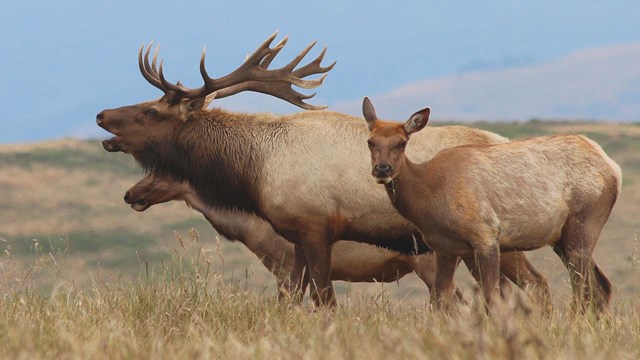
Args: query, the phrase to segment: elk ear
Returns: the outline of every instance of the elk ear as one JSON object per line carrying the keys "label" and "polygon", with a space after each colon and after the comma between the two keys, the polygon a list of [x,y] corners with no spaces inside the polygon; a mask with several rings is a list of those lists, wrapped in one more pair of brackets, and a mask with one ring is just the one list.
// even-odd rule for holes
{"label": "elk ear", "polygon": [[407,121],[404,125],[404,129],[408,136],[424,128],[427,124],[429,118],[430,112],[430,108],[425,108],[413,114]]}
{"label": "elk ear", "polygon": [[201,110],[206,107],[209,103],[205,97],[201,97],[201,98],[190,99],[182,102],[180,106],[181,106],[181,110],[182,114],[186,114],[192,112]]}
{"label": "elk ear", "polygon": [[217,92],[213,92],[213,93],[206,96],[205,98],[205,102],[202,108],[203,109],[208,108],[212,101],[216,98],[217,94]]}
{"label": "elk ear", "polygon": [[369,127],[369,131],[373,129],[374,122],[378,120],[376,115],[375,110],[371,102],[368,97],[364,97],[363,102],[363,107],[362,109],[364,117]]}

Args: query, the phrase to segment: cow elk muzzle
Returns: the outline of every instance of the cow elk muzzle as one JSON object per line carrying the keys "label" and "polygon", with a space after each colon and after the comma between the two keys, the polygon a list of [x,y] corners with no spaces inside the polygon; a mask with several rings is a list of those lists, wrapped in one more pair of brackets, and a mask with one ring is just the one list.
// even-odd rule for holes
{"label": "cow elk muzzle", "polygon": [[376,164],[373,168],[373,175],[378,183],[387,183],[391,180],[391,176],[393,168],[391,165],[387,164]]}
{"label": "cow elk muzzle", "polygon": [[125,203],[129,204],[133,210],[140,212],[144,211],[150,207],[149,202],[142,196],[131,191],[126,191],[124,198]]}

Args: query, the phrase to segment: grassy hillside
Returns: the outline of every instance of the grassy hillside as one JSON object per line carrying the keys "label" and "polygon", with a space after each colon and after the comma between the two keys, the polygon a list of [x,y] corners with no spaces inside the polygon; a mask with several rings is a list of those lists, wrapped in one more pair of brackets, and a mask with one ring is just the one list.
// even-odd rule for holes
{"label": "grassy hillside", "polygon": [[[394,285],[337,283],[340,306],[334,311],[276,302],[274,279],[244,246],[221,239],[201,217],[181,203],[162,204],[140,214],[133,211],[122,200],[125,191],[143,176],[129,156],[104,152],[98,141],[65,140],[27,145],[0,146],[0,293],[0,358],[105,358],[291,358],[383,359],[392,358],[499,358],[512,359],[639,358],[640,318],[638,299],[640,292],[640,224],[640,125],[543,123],[534,121],[524,124],[501,124],[481,123],[473,125],[515,138],[567,132],[586,134],[599,142],[624,169],[623,193],[596,249],[595,258],[616,287],[611,311],[598,319],[568,312],[569,289],[567,272],[549,248],[528,253],[539,270],[549,276],[556,308],[549,317],[542,316],[515,297],[490,320],[475,304],[451,315],[427,310],[427,289],[415,275],[407,276]],[[475,298],[469,275],[461,268],[456,276],[468,299]]]}

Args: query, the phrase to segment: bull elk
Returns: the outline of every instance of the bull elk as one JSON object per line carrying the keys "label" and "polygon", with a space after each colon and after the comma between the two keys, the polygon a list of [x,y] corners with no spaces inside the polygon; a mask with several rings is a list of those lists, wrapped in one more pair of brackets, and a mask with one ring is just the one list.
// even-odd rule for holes
{"label": "bull elk", "polygon": [[575,305],[600,311],[607,307],[612,293],[610,282],[592,258],[595,245],[621,190],[621,171],[619,166],[609,158],[598,144],[581,135],[557,135],[492,145],[466,145],[443,150],[430,160],[420,163],[409,160],[404,152],[410,138],[426,127],[430,113],[429,108],[418,111],[403,124],[379,120],[369,99],[364,97],[363,114],[370,131],[368,142],[374,179],[383,185],[393,206],[422,232],[428,246],[436,252],[435,303],[439,306],[450,297],[457,256],[475,256],[480,273],[480,284],[487,304],[492,308],[498,301],[500,251],[529,250],[551,245],[570,273]]}
{"label": "bull elk", "polygon": [[[150,63],[150,45],[145,52],[143,46],[137,56],[140,70],[145,80],[165,93],[160,99],[103,111],[97,115],[97,124],[115,136],[102,142],[106,151],[121,151],[132,155],[146,170],[158,177],[176,182],[188,181],[206,205],[254,214],[269,223],[277,233],[294,244],[294,268],[291,275],[294,292],[306,270],[310,276],[311,292],[315,304],[331,304],[335,302],[330,280],[331,246],[341,238],[376,244],[384,241],[403,243],[413,242],[417,233],[413,225],[399,215],[388,201],[386,192],[365,176],[367,167],[366,152],[361,145],[367,138],[367,127],[356,117],[329,111],[310,111],[289,115],[233,113],[219,109],[205,109],[209,101],[244,91],[257,91],[283,99],[299,107],[312,110],[322,108],[303,102],[310,97],[299,93],[291,87],[313,88],[319,86],[333,65],[322,68],[321,64],[325,51],[307,65],[296,68],[314,44],[306,48],[290,63],[279,69],[269,69],[270,64],[286,43],[286,38],[272,48],[274,33],[236,70],[225,76],[215,79],[210,78],[205,68],[205,53],[201,56],[200,71],[205,85],[194,90],[179,83],[173,84],[165,79],[162,63],[157,64],[157,49]],[[420,161],[427,160],[443,148],[472,143],[500,143],[508,140],[495,134],[463,127],[443,127],[424,132],[415,141],[409,155]],[[313,74],[326,74],[315,81],[303,79]]]}
{"label": "bull elk", "polygon": [[[227,239],[241,242],[260,259],[266,268],[276,276],[279,290],[285,285],[293,268],[294,254],[294,246],[276,233],[269,223],[254,215],[236,211],[207,206],[188,182],[174,183],[147,175],[125,193],[124,199],[135,211],[142,212],[154,205],[170,201],[184,201],[188,206],[201,213],[216,230]],[[435,255],[430,252],[415,256],[411,253],[404,253],[372,245],[350,241],[337,241],[332,248],[331,279],[352,282],[394,282],[413,271],[421,279],[432,294],[435,277]],[[545,310],[551,309],[550,293],[544,276],[536,271],[520,251],[501,254],[501,288],[507,291],[510,287],[507,279],[513,282],[533,296],[535,301]],[[462,293],[455,288],[455,299],[462,299]],[[302,293],[308,284],[303,282]],[[403,249],[411,249],[412,243]],[[400,244],[394,244],[398,250]]]}

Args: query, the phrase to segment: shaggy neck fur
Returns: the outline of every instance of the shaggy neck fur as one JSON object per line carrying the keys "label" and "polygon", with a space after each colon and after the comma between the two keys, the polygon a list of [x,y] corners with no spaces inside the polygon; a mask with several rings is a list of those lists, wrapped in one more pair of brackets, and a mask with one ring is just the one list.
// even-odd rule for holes
{"label": "shaggy neck fur", "polygon": [[288,131],[284,123],[264,120],[265,114],[235,114],[216,110],[193,112],[183,125],[175,129],[172,135],[167,138],[146,144],[146,150],[135,156],[147,172],[151,172],[158,176],[175,181],[188,181],[205,204],[223,208],[258,213],[260,178],[265,158],[273,146]]}

